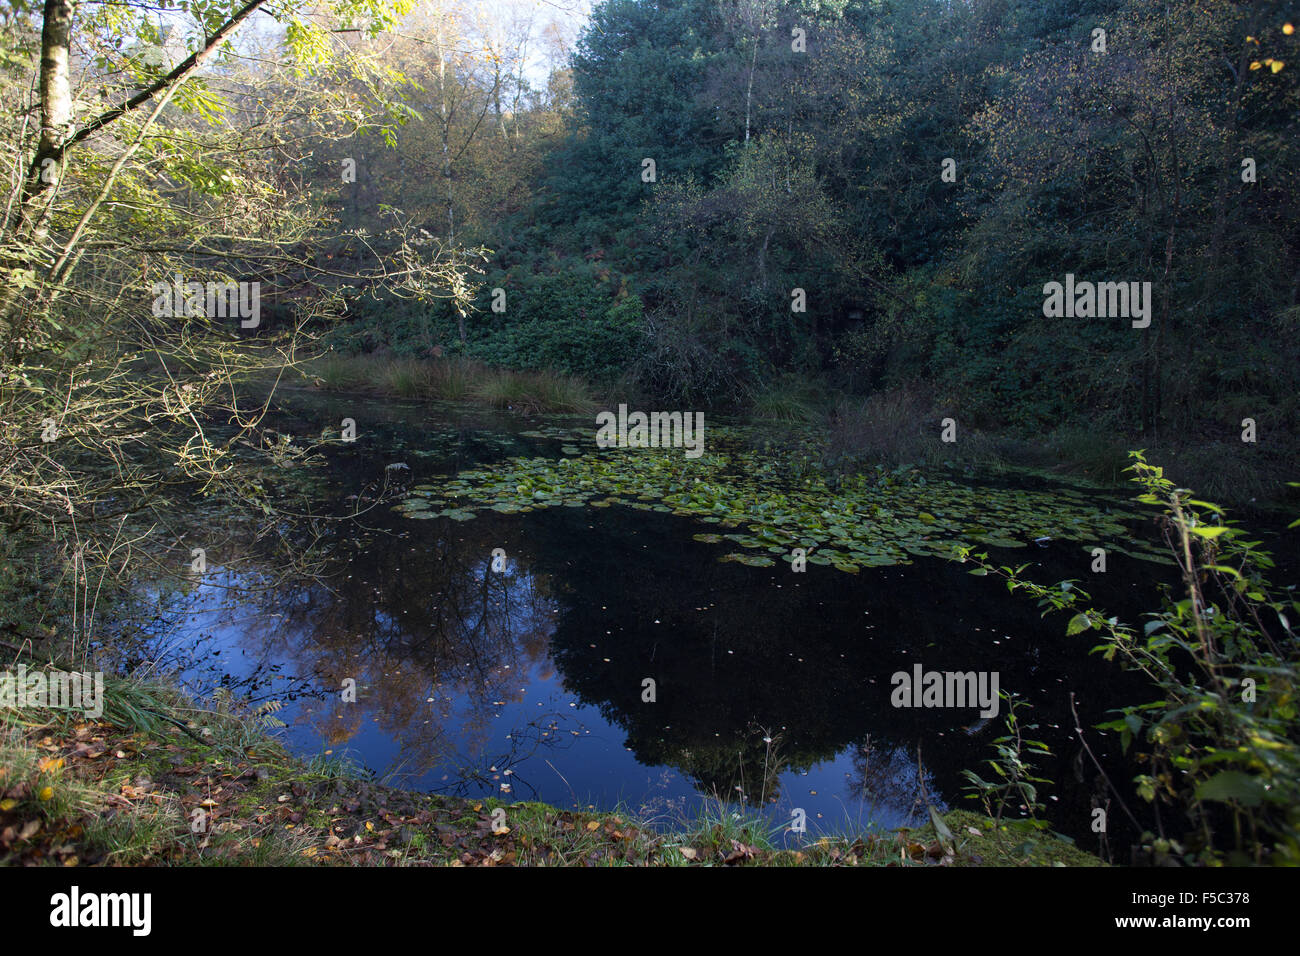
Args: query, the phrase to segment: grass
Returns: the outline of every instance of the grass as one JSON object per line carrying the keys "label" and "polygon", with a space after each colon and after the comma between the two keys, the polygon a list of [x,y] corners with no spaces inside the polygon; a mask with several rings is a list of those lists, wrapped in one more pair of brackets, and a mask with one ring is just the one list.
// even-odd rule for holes
{"label": "grass", "polygon": [[369,392],[398,398],[416,400],[472,401],[498,408],[529,412],[573,413],[590,411],[594,406],[586,383],[573,376],[547,371],[518,371],[492,368],[475,361],[459,357],[442,359],[378,358],[371,356],[342,356],[335,353],[328,353],[304,362],[301,367],[305,376],[319,387],[328,390]]}
{"label": "grass", "polygon": [[1079,428],[1063,428],[1057,430],[1044,445],[1052,463],[1060,470],[1082,475],[1095,481],[1119,486],[1128,480],[1124,472],[1129,466],[1128,449],[1124,444],[1096,431]]}
{"label": "grass", "polygon": [[[208,796],[233,769],[280,765],[284,752],[247,718],[201,710],[165,685],[105,675],[105,714],[98,721],[64,710],[35,707],[0,709],[0,864],[84,865],[132,865],[166,863],[231,862],[252,865],[295,864],[310,841],[272,826],[214,826],[222,806]],[[197,827],[195,811],[214,817],[213,827]],[[197,763],[186,787],[179,768]],[[312,779],[308,767],[300,769],[303,779]],[[170,776],[175,784],[156,783]]]}
{"label": "grass", "polygon": [[752,396],[750,415],[757,420],[793,424],[813,424],[823,417],[826,397],[823,389],[803,378],[789,376],[766,388],[759,390]]}
{"label": "grass", "polygon": [[229,699],[202,708],[162,683],[106,678],[106,695],[131,699],[98,720],[46,708],[0,709],[0,865],[182,865],[591,866],[1098,865],[1096,859],[1052,838],[1030,847],[1010,824],[998,833],[990,820],[958,812],[946,817],[955,840],[941,841],[931,828],[825,836],[785,848],[771,822],[717,800],[705,805],[694,819],[649,822],[621,808],[607,813],[565,810],[540,803],[455,798],[384,787],[342,759],[296,759],[268,734],[269,715],[239,711]]}
{"label": "grass", "polygon": [[497,369],[489,372],[474,385],[471,393],[475,399],[492,407],[535,412],[581,413],[592,410],[594,406],[584,383],[575,377],[547,372],[518,372]]}

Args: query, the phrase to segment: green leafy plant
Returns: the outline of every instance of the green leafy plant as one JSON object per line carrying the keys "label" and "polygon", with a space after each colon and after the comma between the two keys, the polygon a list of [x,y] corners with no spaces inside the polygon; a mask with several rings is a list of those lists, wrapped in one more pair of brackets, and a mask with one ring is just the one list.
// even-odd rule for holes
{"label": "green leafy plant", "polygon": [[984,762],[998,777],[990,782],[969,769],[962,774],[971,783],[965,788],[972,797],[981,801],[986,814],[1000,826],[1007,806],[1013,805],[1027,812],[1030,818],[1027,822],[1035,829],[1047,829],[1048,823],[1039,817],[1046,807],[1039,799],[1038,785],[1052,782],[1037,775],[1029,756],[1052,756],[1046,743],[1025,736],[1026,732],[1037,730],[1038,724],[1025,724],[1018,713],[1031,705],[1004,690],[998,695],[1008,705],[1005,720],[1007,732],[993,741],[996,756]]}
{"label": "green leafy plant", "polygon": [[1264,575],[1275,566],[1270,555],[1214,503],[1194,498],[1189,490],[1177,487],[1140,452],[1131,452],[1133,480],[1143,489],[1137,500],[1154,508],[1180,572],[1182,595],[1164,594],[1160,611],[1152,612],[1139,630],[1091,606],[1089,596],[1070,580],[1049,588],[1022,578],[1026,566],[993,568],[986,558],[961,547],[959,557],[978,561],[974,574],[994,573],[1006,579],[1008,588],[1035,597],[1045,613],[1070,611],[1067,635],[1099,631],[1105,640],[1091,650],[1147,676],[1157,694],[1156,699],[1117,709],[1118,717],[1098,726],[1119,733],[1124,752],[1132,752],[1143,771],[1133,779],[1137,795],[1151,807],[1151,829],[1143,835],[1144,845],[1154,859],[1172,859],[1189,864],[1300,864],[1300,712],[1297,708],[1300,650],[1289,618],[1300,613],[1293,586],[1273,588]]}

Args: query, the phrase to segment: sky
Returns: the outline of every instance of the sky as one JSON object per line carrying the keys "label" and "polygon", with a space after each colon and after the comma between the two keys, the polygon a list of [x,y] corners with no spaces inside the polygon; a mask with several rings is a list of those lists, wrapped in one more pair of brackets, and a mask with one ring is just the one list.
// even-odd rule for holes
{"label": "sky", "polygon": [[[548,73],[548,54],[552,52],[556,38],[562,39],[570,49],[588,19],[591,8],[600,0],[421,0],[408,19],[408,24],[397,29],[397,33],[418,33],[418,22],[439,8],[457,8],[465,19],[476,24],[477,29],[494,35],[515,34],[520,29],[526,30],[529,37],[526,76],[536,87],[544,87]],[[243,26],[233,39],[235,49],[244,55],[264,55],[269,42],[283,36],[284,28],[267,13],[257,13]],[[178,62],[186,53],[177,36],[169,43],[166,55],[171,64]],[[160,23],[184,24],[186,17],[177,11],[157,11]]]}

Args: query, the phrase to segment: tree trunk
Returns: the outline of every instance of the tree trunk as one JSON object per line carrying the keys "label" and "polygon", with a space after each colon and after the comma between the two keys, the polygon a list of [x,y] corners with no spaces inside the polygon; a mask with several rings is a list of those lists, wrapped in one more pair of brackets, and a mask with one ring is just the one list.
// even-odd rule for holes
{"label": "tree trunk", "polygon": [[[75,11],[75,0],[45,0],[39,87],[40,131],[36,152],[26,174],[21,197],[5,236],[17,250],[17,255],[0,263],[6,270],[35,272],[41,263],[43,245],[47,242],[52,211],[64,168],[64,150],[71,131],[72,107],[70,76],[70,48],[72,23]],[[22,336],[18,308],[20,284],[12,279],[7,281],[0,302],[0,318],[6,325],[5,343],[13,349]]]}
{"label": "tree trunk", "polygon": [[[446,85],[446,61],[443,49],[443,27],[440,19],[436,35],[436,53],[438,60],[438,78],[439,112],[441,123],[442,174],[445,182],[445,206],[447,237],[447,247],[451,249],[454,258],[455,227],[453,201],[452,160],[450,150],[450,113]],[[459,342],[463,345],[466,341],[466,331],[463,313],[457,308]]]}
{"label": "tree trunk", "polygon": [[72,22],[75,11],[75,0],[45,0],[39,94],[41,115],[40,136],[36,152],[26,178],[23,200],[19,208],[15,231],[25,231],[39,245],[48,234],[50,214],[63,172],[64,145],[71,131],[72,105],[70,78],[70,47]]}
{"label": "tree trunk", "polygon": [[749,71],[746,98],[745,129],[744,143],[748,144],[750,137],[752,92],[758,44],[758,38],[756,34],[753,39],[753,47],[751,55],[751,62]]}

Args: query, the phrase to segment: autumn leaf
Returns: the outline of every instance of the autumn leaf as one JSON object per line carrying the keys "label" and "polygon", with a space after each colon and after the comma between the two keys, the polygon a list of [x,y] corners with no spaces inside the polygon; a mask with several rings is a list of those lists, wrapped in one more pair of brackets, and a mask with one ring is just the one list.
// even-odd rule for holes
{"label": "autumn leaf", "polygon": [[733,865],[745,862],[754,858],[756,852],[755,848],[733,839],[731,842],[733,850],[724,857],[724,863],[728,865]]}

